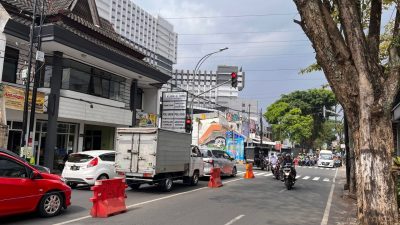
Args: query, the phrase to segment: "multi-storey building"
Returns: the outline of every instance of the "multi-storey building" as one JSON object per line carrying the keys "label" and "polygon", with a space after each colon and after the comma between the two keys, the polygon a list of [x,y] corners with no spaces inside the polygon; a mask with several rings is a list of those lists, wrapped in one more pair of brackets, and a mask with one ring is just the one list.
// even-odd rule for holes
{"label": "multi-storey building", "polygon": [[[178,90],[184,90],[197,95],[225,82],[230,81],[232,72],[236,72],[238,75],[238,88],[233,88],[230,82],[203,94],[194,100],[194,108],[216,109],[228,107],[230,100],[238,99],[238,94],[244,87],[244,78],[245,74],[243,71],[239,70],[237,66],[218,66],[217,70],[216,72],[210,71],[198,71],[194,76],[194,73],[188,70],[187,71],[181,70],[175,70],[172,75],[172,78],[167,85],[164,86],[164,90],[173,90],[174,88]],[[189,100],[190,102],[193,96],[189,94]]]}
{"label": "multi-storey building", "polygon": [[[8,130],[8,149],[21,154],[28,158],[35,158],[35,162],[56,170],[62,168],[63,160],[68,153],[89,150],[114,149],[115,133],[116,128],[140,125],[140,112],[155,115],[159,114],[159,84],[166,83],[171,77],[142,60],[146,57],[132,46],[121,40],[108,21],[98,16],[94,0],[53,0],[53,8],[46,8],[41,31],[42,43],[43,63],[35,60],[32,67],[39,86],[35,107],[36,111],[29,124],[30,132],[25,132],[24,105],[25,81],[24,72],[28,67],[30,20],[26,20],[32,15],[32,3],[22,0],[0,0],[0,23],[4,25],[0,33],[0,52],[4,55],[0,59],[0,85],[3,89],[5,110],[1,112],[3,121],[9,126],[0,126],[2,135]],[[32,54],[36,54],[36,48]]]}
{"label": "multi-storey building", "polygon": [[137,49],[142,53],[147,56],[146,61],[158,67],[162,71],[171,75],[172,69],[172,65],[176,63],[177,59],[177,43],[178,37],[174,30],[173,25],[159,16],[155,17],[138,6],[131,0],[96,0],[99,16],[111,22],[116,32],[121,35],[122,38]]}

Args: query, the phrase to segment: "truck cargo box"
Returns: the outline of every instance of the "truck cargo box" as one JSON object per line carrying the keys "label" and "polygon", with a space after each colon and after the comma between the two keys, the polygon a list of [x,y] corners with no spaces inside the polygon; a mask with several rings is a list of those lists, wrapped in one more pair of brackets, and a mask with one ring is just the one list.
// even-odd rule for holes
{"label": "truck cargo box", "polygon": [[116,141],[116,160],[115,158],[117,172],[129,173],[146,174],[146,176],[153,176],[157,174],[164,173],[178,172],[185,171],[189,166],[191,154],[191,135],[187,133],[183,133],[157,128],[117,128]]}

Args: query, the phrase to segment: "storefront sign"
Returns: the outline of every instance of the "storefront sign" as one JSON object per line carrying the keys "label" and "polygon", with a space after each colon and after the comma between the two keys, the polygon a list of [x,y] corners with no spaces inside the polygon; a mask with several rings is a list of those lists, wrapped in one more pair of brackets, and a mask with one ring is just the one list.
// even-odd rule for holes
{"label": "storefront sign", "polygon": [[[23,111],[24,109],[25,92],[23,88],[6,85],[4,85],[4,95],[6,108],[16,110]],[[41,92],[37,92],[36,107],[36,112],[38,113],[42,113],[44,112],[44,108],[45,94]],[[31,90],[29,93],[29,109],[31,108],[32,92]]]}

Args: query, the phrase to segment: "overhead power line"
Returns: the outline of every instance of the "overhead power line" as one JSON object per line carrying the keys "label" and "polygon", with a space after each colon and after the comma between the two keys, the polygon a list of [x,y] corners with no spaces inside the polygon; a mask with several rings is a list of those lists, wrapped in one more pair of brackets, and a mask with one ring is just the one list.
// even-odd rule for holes
{"label": "overhead power line", "polygon": [[218,44],[245,44],[262,43],[279,43],[296,42],[307,42],[310,40],[278,40],[274,41],[270,40],[271,41],[262,41],[244,42],[218,42],[200,43],[182,43],[177,45],[201,45]]}
{"label": "overhead power line", "polygon": [[[218,55],[213,57],[224,58],[238,58],[255,57],[264,57],[287,56],[291,56],[306,55],[315,54],[312,52],[308,53],[297,53],[279,54],[261,55],[240,55],[224,56]],[[183,57],[178,56],[178,59],[191,58],[195,58],[197,59],[202,57],[200,56],[181,56]]]}
{"label": "overhead power line", "polygon": [[227,32],[209,33],[178,33],[179,36],[190,36],[207,35],[223,35],[240,34],[252,34],[269,33],[288,33],[298,31],[303,31],[299,29],[294,29],[292,30],[279,30],[263,31],[245,32],[246,31],[238,32]]}
{"label": "overhead power line", "polygon": [[229,18],[234,18],[253,17],[258,17],[277,16],[289,16],[287,15],[293,16],[298,14],[298,12],[294,12],[290,13],[277,13],[259,14],[253,14],[235,15],[229,15],[211,16],[206,16],[180,17],[163,17],[163,19],[175,20],[188,19],[210,19]]}

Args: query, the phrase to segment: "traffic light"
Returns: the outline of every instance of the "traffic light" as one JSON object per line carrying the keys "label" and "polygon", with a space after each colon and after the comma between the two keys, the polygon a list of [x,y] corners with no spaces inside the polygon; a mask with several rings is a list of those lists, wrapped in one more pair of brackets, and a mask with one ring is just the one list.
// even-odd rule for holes
{"label": "traffic light", "polygon": [[236,88],[238,84],[238,77],[236,72],[232,72],[231,75],[231,83],[232,87]]}
{"label": "traffic light", "polygon": [[192,120],[188,115],[185,120],[185,131],[186,133],[190,133],[192,130]]}

